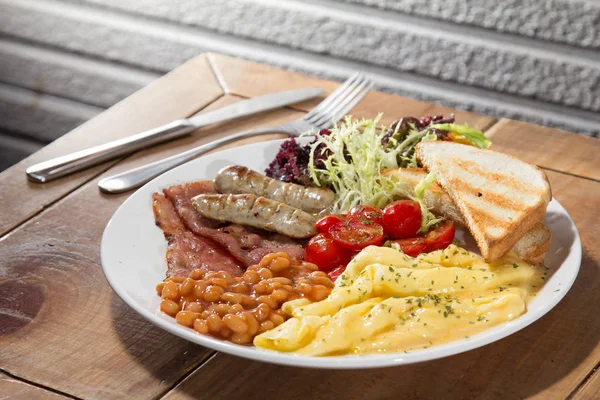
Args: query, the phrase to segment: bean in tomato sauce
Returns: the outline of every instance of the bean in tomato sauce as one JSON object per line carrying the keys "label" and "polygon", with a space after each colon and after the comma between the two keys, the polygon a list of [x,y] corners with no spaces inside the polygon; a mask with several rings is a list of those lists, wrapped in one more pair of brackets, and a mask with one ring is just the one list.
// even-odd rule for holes
{"label": "bean in tomato sauce", "polygon": [[250,344],[255,336],[279,325],[289,318],[281,309],[282,303],[302,297],[305,297],[314,302],[321,301],[329,295],[334,284],[327,274],[319,270],[315,264],[291,258],[285,253],[269,253],[256,265],[249,267],[241,277],[233,277],[225,271],[217,272],[209,272],[199,269],[194,270],[186,277],[171,277],[157,285],[156,290],[162,299],[160,306],[161,311],[175,318],[179,324],[193,329],[202,334],[206,334],[238,344]]}

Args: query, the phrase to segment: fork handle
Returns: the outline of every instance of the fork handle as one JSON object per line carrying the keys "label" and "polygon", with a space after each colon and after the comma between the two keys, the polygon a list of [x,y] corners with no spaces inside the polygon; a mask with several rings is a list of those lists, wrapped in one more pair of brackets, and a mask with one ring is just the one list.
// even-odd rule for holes
{"label": "fork handle", "polygon": [[167,171],[188,161],[219,147],[244,138],[271,133],[278,133],[282,132],[281,127],[270,127],[251,130],[243,132],[220,139],[211,142],[186,151],[164,159],[102,179],[98,183],[100,190],[106,193],[116,194],[136,188]]}

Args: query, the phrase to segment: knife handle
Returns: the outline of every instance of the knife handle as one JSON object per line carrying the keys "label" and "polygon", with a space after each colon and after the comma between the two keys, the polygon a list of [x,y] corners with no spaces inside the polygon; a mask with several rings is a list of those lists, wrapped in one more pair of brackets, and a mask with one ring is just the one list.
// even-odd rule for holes
{"label": "knife handle", "polygon": [[188,134],[198,127],[194,125],[186,119],[180,119],[159,127],[148,130],[134,135],[73,153],[36,164],[26,169],[26,173],[31,180],[42,183],[82,170],[101,163],[133,152],[166,141]]}

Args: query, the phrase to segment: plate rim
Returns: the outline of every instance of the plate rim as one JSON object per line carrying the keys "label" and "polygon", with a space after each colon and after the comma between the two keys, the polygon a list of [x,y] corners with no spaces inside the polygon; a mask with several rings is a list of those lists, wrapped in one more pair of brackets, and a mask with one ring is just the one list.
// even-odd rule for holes
{"label": "plate rim", "polygon": [[[543,304],[535,315],[527,312],[514,320],[503,323],[476,334],[467,339],[462,339],[420,350],[416,350],[405,353],[388,353],[318,357],[303,356],[246,346],[238,345],[197,333],[191,329],[177,324],[174,319],[164,319],[149,311],[129,295],[113,276],[107,263],[107,238],[111,233],[112,226],[120,210],[137,198],[138,193],[144,192],[164,179],[196,164],[229,152],[233,153],[249,147],[263,147],[282,143],[286,139],[279,139],[248,144],[227,149],[189,161],[155,178],[131,194],[112,215],[103,232],[100,249],[100,256],[103,273],[113,291],[130,307],[149,322],[172,334],[196,344],[221,352],[253,360],[289,366],[330,369],[365,369],[406,365],[438,359],[466,352],[492,343],[507,337],[527,327],[544,316],[562,301],[571,288],[579,273],[583,254],[581,239],[577,228],[569,213],[555,198],[551,200],[567,218],[574,231],[574,238],[567,256],[561,265],[574,255],[576,266],[567,284],[561,287],[561,293],[554,297],[554,301]],[[178,183],[175,178],[169,185]]]}

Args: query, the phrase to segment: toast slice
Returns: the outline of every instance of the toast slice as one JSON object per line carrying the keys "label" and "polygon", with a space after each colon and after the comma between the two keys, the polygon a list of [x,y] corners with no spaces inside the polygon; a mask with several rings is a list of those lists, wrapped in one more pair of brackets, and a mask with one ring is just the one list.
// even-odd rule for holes
{"label": "toast slice", "polygon": [[[551,231],[540,221],[529,231],[513,246],[512,250],[523,260],[533,265],[538,265],[542,263],[551,243]],[[434,183],[427,188],[424,197],[424,202],[426,206],[434,212],[434,214],[442,216],[458,224],[466,227],[467,223],[448,195],[438,183]],[[387,169],[382,171],[382,174],[391,178],[395,181],[400,193],[404,193],[410,196],[414,196],[414,188],[427,174],[426,170],[419,168],[404,168],[400,169]]]}
{"label": "toast slice", "polygon": [[477,243],[483,257],[487,261],[495,261],[508,252],[526,233],[543,220],[551,195],[550,185],[545,174],[535,166],[505,154],[462,144],[444,141],[420,142],[416,147],[416,157],[426,170],[435,173],[437,181],[448,195],[465,220],[466,224]]}

